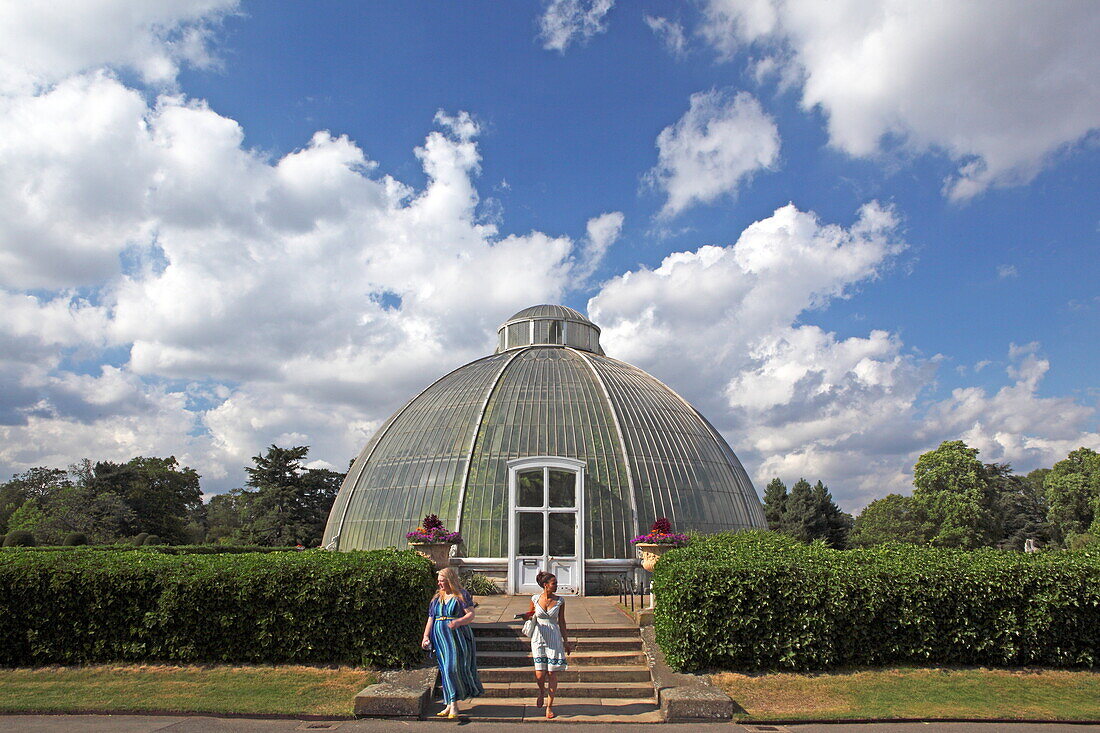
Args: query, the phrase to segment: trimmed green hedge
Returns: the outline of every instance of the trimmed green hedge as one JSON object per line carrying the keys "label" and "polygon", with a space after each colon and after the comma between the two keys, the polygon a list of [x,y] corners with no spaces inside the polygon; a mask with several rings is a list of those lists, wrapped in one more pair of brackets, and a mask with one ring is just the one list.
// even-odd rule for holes
{"label": "trimmed green hedge", "polygon": [[3,548],[3,551],[42,552],[95,552],[112,551],[119,552],[138,551],[177,555],[196,554],[232,554],[255,553],[290,552],[299,550],[293,546],[272,547],[268,546],[201,545],[139,545],[126,543],[110,545],[57,545]]}
{"label": "trimmed green hedge", "polygon": [[136,661],[264,663],[342,663],[391,668],[417,660],[427,604],[435,585],[431,562],[410,551],[322,552],[216,555],[170,555],[153,552],[92,552],[75,550],[68,552],[0,552],[0,666]]}
{"label": "trimmed green hedge", "polygon": [[836,551],[820,545],[806,545],[774,533],[755,531],[695,538],[688,547],[667,552],[655,569],[653,585],[657,600],[655,623],[657,639],[672,666],[679,669],[802,670],[905,664],[1088,667],[1100,665],[1100,555],[1097,551],[1024,553],[992,550],[964,551],[894,544],[860,550]]}

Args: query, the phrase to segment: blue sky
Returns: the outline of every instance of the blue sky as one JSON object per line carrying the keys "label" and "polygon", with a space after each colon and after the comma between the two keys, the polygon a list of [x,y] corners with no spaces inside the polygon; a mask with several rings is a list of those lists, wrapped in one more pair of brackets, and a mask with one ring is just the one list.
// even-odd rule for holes
{"label": "blue sky", "polygon": [[525,305],[558,301],[587,312],[604,328],[607,353],[648,369],[698,406],[724,433],[760,487],[769,477],[823,479],[849,511],[891,491],[906,491],[916,455],[957,437],[1022,471],[1050,464],[1081,444],[1100,448],[1097,413],[1100,239],[1100,60],[1094,48],[1100,15],[1094,3],[820,3],[718,0],[618,3],[608,0],[365,3],[101,0],[56,13],[12,3],[0,37],[0,183],[0,472],[103,458],[174,454],[199,470],[209,493],[239,486],[247,459],[271,443],[311,445],[316,464],[343,467],[387,415],[436,376],[489,351],[496,324]]}

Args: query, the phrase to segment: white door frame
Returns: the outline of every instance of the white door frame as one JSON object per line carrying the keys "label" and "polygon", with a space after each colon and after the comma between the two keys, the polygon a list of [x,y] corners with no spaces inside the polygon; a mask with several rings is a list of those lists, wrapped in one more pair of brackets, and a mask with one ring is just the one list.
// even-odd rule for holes
{"label": "white door frame", "polygon": [[[508,461],[508,561],[507,592],[514,595],[517,591],[517,581],[515,569],[517,549],[516,504],[516,477],[519,472],[534,468],[559,469],[576,473],[576,499],[574,508],[560,507],[551,508],[556,512],[576,512],[577,518],[575,523],[576,541],[575,546],[577,569],[577,595],[584,595],[584,576],[585,556],[584,552],[585,520],[584,461],[560,456],[536,456]],[[548,553],[547,538],[544,537],[544,553]],[[543,512],[550,511],[544,498]],[[544,496],[548,493],[544,483]]]}

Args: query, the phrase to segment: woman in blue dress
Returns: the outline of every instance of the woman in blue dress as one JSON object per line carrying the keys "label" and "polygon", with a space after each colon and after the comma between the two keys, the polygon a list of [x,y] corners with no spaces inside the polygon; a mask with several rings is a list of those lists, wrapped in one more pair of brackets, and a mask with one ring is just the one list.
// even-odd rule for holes
{"label": "woman in blue dress", "polygon": [[475,604],[470,593],[462,586],[457,573],[453,568],[447,567],[437,573],[437,591],[430,604],[422,642],[423,648],[432,650],[439,667],[445,707],[438,717],[458,718],[458,701],[480,696],[484,691],[478,675],[474,639],[469,625],[474,619]]}

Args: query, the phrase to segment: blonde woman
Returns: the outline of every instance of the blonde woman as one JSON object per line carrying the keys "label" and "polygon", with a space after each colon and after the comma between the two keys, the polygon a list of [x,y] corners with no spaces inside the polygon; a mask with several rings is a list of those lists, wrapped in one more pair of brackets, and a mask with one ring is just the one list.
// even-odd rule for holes
{"label": "blonde woman", "polygon": [[458,717],[458,701],[479,696],[484,692],[476,666],[476,653],[472,631],[468,626],[474,619],[474,604],[471,594],[463,587],[456,571],[448,566],[437,574],[437,591],[430,604],[422,642],[423,648],[432,650],[440,670],[445,709],[436,715],[453,719]]}

